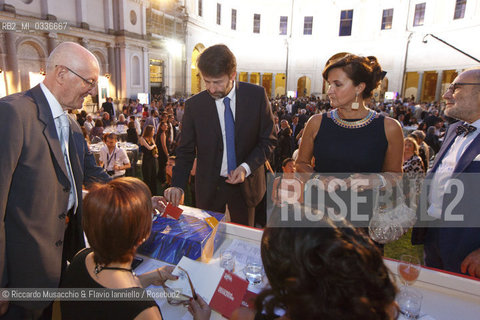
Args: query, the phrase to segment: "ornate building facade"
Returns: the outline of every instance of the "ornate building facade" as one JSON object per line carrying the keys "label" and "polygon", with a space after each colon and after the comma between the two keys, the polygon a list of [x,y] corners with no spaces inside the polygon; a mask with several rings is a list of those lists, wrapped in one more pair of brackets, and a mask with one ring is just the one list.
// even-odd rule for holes
{"label": "ornate building facade", "polygon": [[[98,102],[110,95],[118,101],[137,97],[139,93],[189,95],[201,91],[203,87],[195,62],[197,57],[207,46],[222,42],[230,47],[237,57],[238,70],[237,79],[265,86],[269,96],[288,94],[298,96],[324,94],[327,87],[321,76],[322,69],[329,58],[337,53],[346,52],[377,57],[387,75],[376,95],[376,99],[382,99],[386,91],[397,92],[403,96],[413,96],[419,101],[439,100],[442,93],[458,72],[466,68],[479,65],[480,49],[474,40],[480,31],[480,0],[335,0],[327,1],[305,0],[83,0],[0,0],[0,96],[24,90],[41,81],[47,56],[60,41],[76,41],[90,50],[99,60],[101,67]],[[30,22],[28,28],[22,29],[22,24]],[[456,51],[455,47],[471,56]]]}

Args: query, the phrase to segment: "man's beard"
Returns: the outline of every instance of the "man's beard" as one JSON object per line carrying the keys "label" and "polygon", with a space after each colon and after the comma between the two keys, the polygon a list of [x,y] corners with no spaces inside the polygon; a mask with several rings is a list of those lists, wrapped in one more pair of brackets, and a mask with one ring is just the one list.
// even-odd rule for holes
{"label": "man's beard", "polygon": [[221,99],[227,96],[228,95],[224,93],[226,92],[220,92],[213,94],[209,93],[209,95],[213,98],[217,100],[217,99]]}

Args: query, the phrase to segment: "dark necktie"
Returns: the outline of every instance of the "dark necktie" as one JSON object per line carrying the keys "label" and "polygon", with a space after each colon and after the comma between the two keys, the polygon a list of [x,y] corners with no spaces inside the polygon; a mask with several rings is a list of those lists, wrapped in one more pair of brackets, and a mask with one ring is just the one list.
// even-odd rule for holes
{"label": "dark necktie", "polygon": [[465,124],[461,125],[456,128],[456,133],[458,135],[456,136],[464,134],[462,135],[465,137],[476,130],[477,128],[474,126],[468,124]]}
{"label": "dark necktie", "polygon": [[225,106],[224,116],[225,124],[226,143],[227,153],[227,161],[228,173],[236,169],[236,165],[235,142],[235,125],[232,111],[230,107],[230,98],[225,97],[223,101]]}

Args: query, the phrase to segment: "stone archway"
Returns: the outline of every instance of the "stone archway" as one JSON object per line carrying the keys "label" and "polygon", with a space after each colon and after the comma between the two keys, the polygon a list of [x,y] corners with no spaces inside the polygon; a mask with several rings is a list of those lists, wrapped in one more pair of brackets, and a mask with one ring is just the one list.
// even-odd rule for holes
{"label": "stone archway", "polygon": [[191,59],[191,92],[192,94],[196,94],[202,91],[205,87],[201,80],[201,76],[199,71],[197,67],[197,59],[200,54],[204,49],[205,51],[205,46],[200,43],[195,46],[195,47],[192,52]]}
{"label": "stone archway", "polygon": [[33,86],[40,82],[43,77],[42,73],[46,71],[45,63],[46,55],[46,51],[39,44],[34,41],[30,40],[22,41],[18,46],[17,52],[18,60],[18,69],[20,73],[20,85],[22,91],[30,89]]}
{"label": "stone archway", "polygon": [[104,76],[107,72],[108,74],[108,65],[107,60],[104,53],[100,51],[96,50],[95,49],[92,53],[97,59],[99,63],[100,70],[99,72],[100,76]]}
{"label": "stone archway", "polygon": [[311,92],[311,81],[310,77],[305,76],[301,76],[297,81],[297,97],[300,97],[309,96]]}

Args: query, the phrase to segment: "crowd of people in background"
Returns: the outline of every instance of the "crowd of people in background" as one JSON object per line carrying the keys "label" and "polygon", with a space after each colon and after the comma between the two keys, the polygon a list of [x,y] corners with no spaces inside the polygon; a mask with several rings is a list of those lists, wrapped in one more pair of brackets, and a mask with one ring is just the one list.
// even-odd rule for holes
{"label": "crowd of people in background", "polygon": [[[294,98],[278,97],[268,100],[264,88],[246,83],[236,83],[236,59],[225,45],[213,45],[200,55],[198,63],[207,90],[187,100],[187,110],[182,99],[155,96],[148,106],[132,99],[121,107],[109,97],[96,114],[82,112],[84,96],[95,94],[100,68],[94,55],[76,43],[66,42],[59,45],[48,58],[46,80],[29,91],[0,99],[1,131],[8,143],[1,157],[1,175],[7,182],[0,187],[3,201],[0,234],[0,286],[8,288],[55,288],[59,286],[85,288],[142,288],[174,279],[169,268],[162,268],[136,276],[130,266],[136,249],[149,236],[153,209],[164,210],[164,200],[176,206],[190,194],[185,204],[207,210],[225,212],[226,204],[232,222],[250,226],[259,211],[265,215],[265,185],[264,174],[285,174],[273,180],[272,201],[279,206],[290,206],[290,184],[304,185],[295,172],[307,173],[309,177],[323,182],[342,179],[356,193],[387,187],[388,173],[402,173],[409,179],[423,175],[430,168],[433,176],[429,194],[417,185],[412,189],[429,197],[428,215],[439,219],[444,211],[445,180],[453,173],[478,173],[480,110],[480,69],[470,69],[459,74],[443,96],[448,106],[437,103],[416,103],[412,99],[378,102],[372,100],[373,92],[385,74],[374,56],[362,57],[350,54],[328,62],[321,75],[329,83],[328,100],[315,96]],[[395,319],[398,311],[394,299],[397,290],[382,259],[379,243],[374,243],[364,229],[325,217],[314,227],[292,229],[290,225],[266,226],[261,243],[261,257],[270,286],[257,297],[254,312],[236,316],[241,319],[276,318],[295,319],[312,318],[360,318]],[[477,227],[413,228],[412,244],[424,244],[425,266],[480,277],[480,241]],[[154,302],[122,304],[123,309],[104,304],[71,304],[62,302],[64,317],[88,318],[100,314],[140,314],[159,319],[161,315]],[[7,319],[51,319],[53,302],[44,300],[21,304],[3,299],[0,303],[0,317]],[[119,137],[139,146],[143,181],[125,176],[123,172],[137,165],[117,145]],[[469,179],[456,175],[465,185],[465,194],[456,212],[474,212],[480,204],[476,193],[478,179]],[[210,319],[210,309],[202,298],[193,296],[189,309],[197,320]],[[88,148],[101,141],[105,142],[96,160]],[[215,116],[219,116],[221,130],[208,130],[215,126]],[[80,251],[85,245],[84,230],[92,249]],[[368,181],[365,190],[354,176]],[[84,186],[91,191],[83,201],[82,190]],[[68,112],[76,110],[78,125]],[[466,217],[475,223],[474,214]]]}
{"label": "crowd of people in background", "polygon": [[[168,159],[175,156],[175,149],[179,141],[182,120],[184,112],[184,98],[154,95],[151,104],[141,104],[138,99],[131,99],[125,104],[113,104],[113,99],[108,98],[97,113],[89,114],[83,110],[77,114],[77,119],[83,130],[88,143],[97,143],[103,141],[105,128],[112,126],[125,126],[127,133],[126,141],[139,145],[142,156],[142,180],[150,187],[151,193],[161,195],[169,185],[168,177],[166,173]],[[365,102],[367,107],[384,116],[388,116],[397,120],[403,128],[406,150],[404,156],[403,170],[411,177],[418,174],[424,175],[433,162],[434,157],[439,150],[448,125],[455,121],[443,114],[444,104],[437,102],[416,102],[413,97],[410,98],[378,102],[372,99]],[[297,98],[280,96],[270,99],[275,121],[274,127],[279,141],[269,162],[273,174],[283,173],[282,165],[285,159],[297,159],[299,147],[306,123],[313,115],[320,114],[333,110],[329,100],[314,95]],[[190,191],[186,204],[195,204],[189,200],[194,198]],[[196,175],[192,172],[191,179]],[[189,184],[192,189],[194,184]]]}

